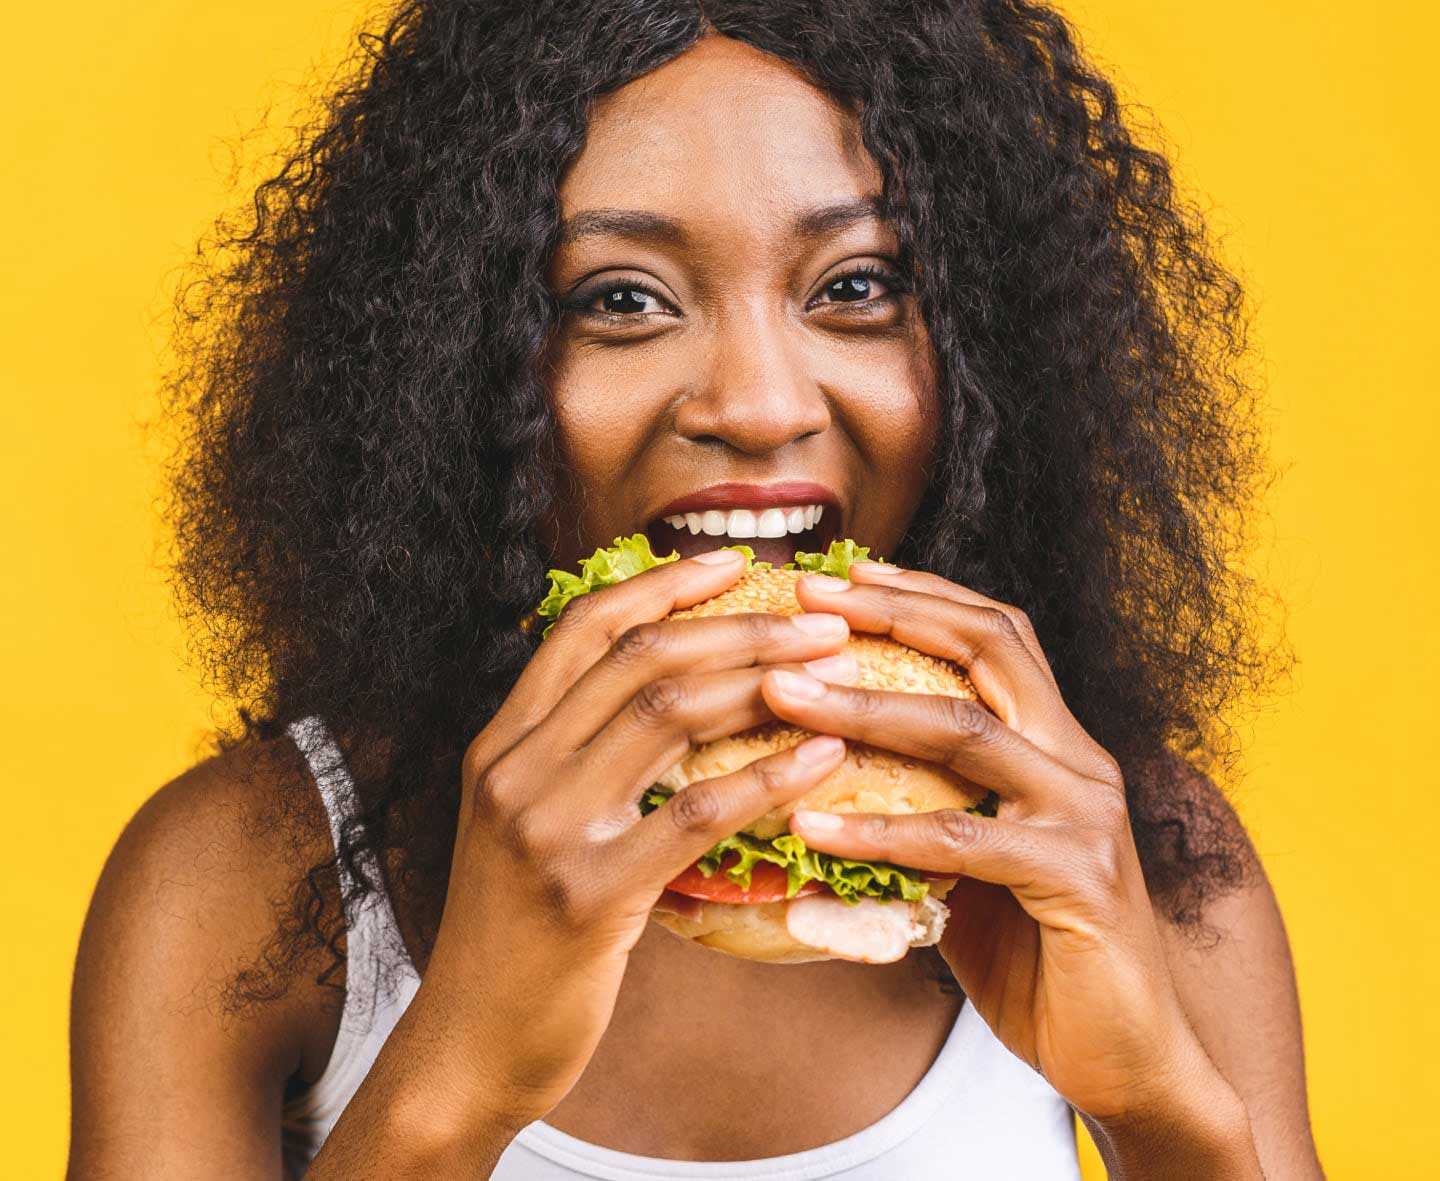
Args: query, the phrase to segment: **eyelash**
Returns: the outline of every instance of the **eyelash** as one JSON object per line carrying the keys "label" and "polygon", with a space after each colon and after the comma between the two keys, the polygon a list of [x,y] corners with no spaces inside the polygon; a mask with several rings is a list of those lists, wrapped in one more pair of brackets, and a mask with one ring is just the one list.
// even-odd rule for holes
{"label": "eyelash", "polygon": [[[616,292],[633,291],[642,293],[660,302],[665,302],[664,298],[643,283],[631,280],[618,279],[605,282],[566,305],[566,310],[608,321],[634,321],[656,313],[617,313],[594,310],[590,305],[598,299]],[[825,284],[825,290],[847,278],[880,278],[890,290],[887,294],[860,301],[838,302],[833,306],[846,307],[864,307],[878,305],[893,301],[899,296],[908,292],[909,286],[897,271],[866,262],[839,274]]]}

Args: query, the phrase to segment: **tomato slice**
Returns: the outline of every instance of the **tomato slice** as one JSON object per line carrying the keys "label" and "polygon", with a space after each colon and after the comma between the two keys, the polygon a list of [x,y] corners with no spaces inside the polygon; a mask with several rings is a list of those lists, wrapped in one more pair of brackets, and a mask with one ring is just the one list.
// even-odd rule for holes
{"label": "tomato slice", "polygon": [[[757,862],[752,868],[749,890],[743,889],[724,875],[724,869],[738,863],[739,854],[728,855],[721,868],[707,878],[694,863],[666,885],[668,889],[687,896],[710,901],[734,904],[757,904],[785,900],[788,883],[786,871],[778,865],[764,861]],[[797,891],[797,897],[827,889],[819,880],[810,880]]]}

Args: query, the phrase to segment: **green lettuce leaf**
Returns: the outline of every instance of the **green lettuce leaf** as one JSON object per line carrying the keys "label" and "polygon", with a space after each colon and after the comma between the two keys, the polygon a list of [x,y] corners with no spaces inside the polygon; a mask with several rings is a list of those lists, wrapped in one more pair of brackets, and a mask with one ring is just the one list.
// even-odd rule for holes
{"label": "green lettuce leaf", "polygon": [[[844,901],[853,905],[865,897],[893,900],[918,901],[929,892],[928,882],[891,863],[852,860],[809,849],[799,836],[787,832],[767,841],[741,832],[719,842],[696,862],[706,878],[719,870],[743,889],[749,886],[753,866],[761,860],[780,865],[787,873],[787,898],[794,897],[801,887],[811,880],[818,880],[829,886]],[[721,864],[732,854],[738,855],[738,860],[721,870]]]}
{"label": "green lettuce leaf", "polygon": [[872,561],[884,563],[886,559],[869,557],[869,547],[857,545],[851,538],[832,541],[826,554],[796,551],[794,562],[785,563],[784,569],[798,569],[808,573],[827,574],[836,577],[848,578],[850,565],[858,561]]}
{"label": "green lettuce leaf", "polygon": [[[894,900],[917,901],[928,894],[929,882],[906,869],[890,863],[854,860],[815,850],[809,850],[801,837],[787,832],[767,841],[747,833],[738,833],[717,843],[696,862],[705,877],[713,876],[728,856],[735,853],[737,860],[721,871],[744,890],[749,887],[753,866],[761,859],[781,866],[787,873],[787,898],[792,897],[809,880],[818,880],[829,886],[842,900],[853,905],[865,897]],[[642,814],[648,814],[675,794],[672,789],[655,783],[643,796],[639,805]],[[995,792],[991,792],[966,811],[985,816],[995,817],[999,800]]]}
{"label": "green lettuce leaf", "polygon": [[[616,537],[612,546],[597,548],[590,557],[582,560],[579,575],[560,569],[548,570],[550,584],[548,592],[536,610],[536,616],[550,620],[541,633],[543,639],[550,631],[566,605],[577,596],[617,583],[653,567],[678,560],[678,551],[662,557],[653,554],[647,534],[640,532],[626,538]],[[851,538],[832,541],[826,553],[796,551],[794,560],[781,567],[848,578],[850,563],[865,560],[884,562],[883,558],[869,558],[869,547],[857,545]],[[771,569],[771,563],[757,560],[753,548],[745,543],[732,543],[719,548],[738,550],[746,557],[746,571]]]}
{"label": "green lettuce leaf", "polygon": [[[541,633],[542,639],[548,634],[566,605],[577,596],[614,584],[659,565],[679,560],[679,552],[660,557],[652,552],[648,536],[641,531],[626,538],[616,537],[612,546],[597,548],[589,558],[582,560],[580,576],[561,569],[549,569],[550,586],[547,594],[536,610],[536,615],[551,620]],[[730,544],[719,548],[740,550],[746,557],[746,569],[770,569],[771,563],[757,562],[752,547],[742,544]]]}
{"label": "green lettuce leaf", "polygon": [[[706,878],[719,870],[743,889],[748,889],[754,864],[763,860],[782,866],[787,872],[787,898],[793,897],[807,881],[818,880],[829,886],[844,901],[853,905],[865,897],[892,900],[918,901],[929,893],[929,882],[902,867],[890,863],[854,860],[807,848],[802,838],[787,832],[767,841],[747,833],[738,833],[715,844],[696,863]],[[648,814],[672,796],[674,790],[655,783],[644,795],[639,803],[641,814]],[[989,795],[969,811],[995,815]],[[739,859],[721,870],[722,862],[733,853]]]}

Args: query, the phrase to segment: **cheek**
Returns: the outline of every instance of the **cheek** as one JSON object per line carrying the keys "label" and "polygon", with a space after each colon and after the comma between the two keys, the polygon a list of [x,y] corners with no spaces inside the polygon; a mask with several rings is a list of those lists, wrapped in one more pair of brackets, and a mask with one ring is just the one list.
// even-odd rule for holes
{"label": "cheek", "polygon": [[545,386],[555,422],[560,453],[583,503],[604,503],[615,485],[633,470],[633,460],[653,434],[656,415],[664,411],[664,397],[658,396],[654,372],[621,356],[620,351],[597,350],[588,356],[581,350],[549,368]]}
{"label": "cheek", "polygon": [[927,338],[901,338],[873,351],[863,364],[851,363],[842,375],[837,374],[835,389],[842,392],[841,401],[847,409],[847,426],[856,437],[857,447],[879,469],[893,476],[897,488],[909,485],[908,475],[923,481],[923,468],[933,456],[938,443],[940,420],[933,358]]}

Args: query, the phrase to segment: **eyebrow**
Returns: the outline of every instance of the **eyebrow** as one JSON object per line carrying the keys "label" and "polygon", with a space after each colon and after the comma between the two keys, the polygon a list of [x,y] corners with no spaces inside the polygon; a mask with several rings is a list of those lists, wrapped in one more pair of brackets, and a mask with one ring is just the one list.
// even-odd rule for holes
{"label": "eyebrow", "polygon": [[[642,210],[603,208],[584,211],[562,222],[560,242],[565,244],[590,235],[611,235],[639,240],[657,241],[682,246],[687,238],[682,222],[664,215]],[[791,221],[790,232],[796,238],[811,239],[834,233],[866,221],[884,222],[879,197],[869,196],[802,210]]]}

